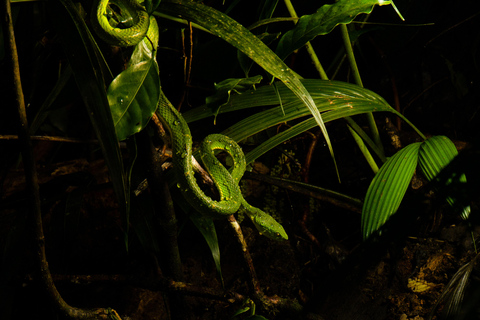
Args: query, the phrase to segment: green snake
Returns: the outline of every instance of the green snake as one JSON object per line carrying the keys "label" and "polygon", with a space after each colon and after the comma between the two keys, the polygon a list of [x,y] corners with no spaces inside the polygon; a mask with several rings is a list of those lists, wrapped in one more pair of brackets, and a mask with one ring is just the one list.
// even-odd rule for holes
{"label": "green snake", "polygon": [[[173,158],[173,164],[178,186],[181,192],[190,205],[205,216],[212,218],[226,217],[240,211],[248,216],[260,233],[274,240],[283,240],[288,238],[284,228],[271,216],[247,203],[240,190],[239,183],[246,169],[245,156],[240,146],[233,140],[223,134],[211,134],[204,139],[200,149],[201,159],[205,167],[212,179],[218,191],[219,199],[215,200],[206,194],[199,186],[195,177],[192,149],[192,137],[187,123],[181,115],[162,93],[156,113],[165,127],[169,132],[172,140]],[[92,10],[91,20],[95,31],[101,39],[112,45],[121,46],[134,46],[146,37],[149,39],[148,43],[156,48],[158,41],[158,27],[155,18],[149,15],[141,4],[134,0],[122,0],[123,7],[133,14],[133,25],[123,29],[118,26],[113,26],[108,14],[107,15],[108,0],[99,0],[98,4]],[[234,163],[230,173],[215,156],[215,150],[222,150],[229,154]]]}

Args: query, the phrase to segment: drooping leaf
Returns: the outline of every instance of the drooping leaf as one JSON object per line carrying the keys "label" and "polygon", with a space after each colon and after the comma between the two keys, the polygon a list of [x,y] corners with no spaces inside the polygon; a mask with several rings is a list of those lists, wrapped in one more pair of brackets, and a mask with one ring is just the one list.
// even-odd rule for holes
{"label": "drooping leaf", "polygon": [[[242,52],[241,51],[237,51],[237,59],[239,63],[240,66],[244,72],[245,76],[248,77],[250,71],[254,64],[254,61],[247,56]],[[258,37],[258,38],[268,45],[277,39],[280,35],[280,33],[272,34],[267,33],[263,33],[256,36]]]}
{"label": "drooping leaf", "polygon": [[201,215],[191,210],[189,214],[190,219],[201,233],[208,245],[214,261],[216,268],[217,273],[221,282],[223,287],[223,278],[221,268],[220,252],[218,240],[214,223],[212,219]]}
{"label": "drooping leaf", "polygon": [[184,0],[171,0],[162,2],[158,9],[163,13],[175,17],[179,16],[198,25],[213,34],[221,38],[245,54],[274,77],[282,81],[296,96],[300,100],[307,106],[321,130],[324,136],[333,160],[335,161],[333,150],[327,131],[322,118],[310,94],[305,88],[300,80],[301,77],[292,70],[267,46],[257,37],[244,27],[228,16],[210,7],[206,6],[194,1]]}
{"label": "drooping leaf", "polygon": [[[277,85],[277,92],[270,86],[261,87],[254,91],[246,92],[241,95],[232,95],[228,103],[223,106],[219,112],[221,114],[228,112],[240,111],[247,108],[262,106],[276,106],[249,116],[222,132],[238,142],[270,127],[286,122],[309,116],[310,112],[295,96],[286,86],[278,82]],[[393,113],[400,117],[410,124],[410,122],[392,108],[382,97],[371,91],[353,84],[336,81],[328,81],[316,79],[305,79],[301,81],[311,94],[325,122],[339,119],[343,117],[370,112],[384,111]],[[257,147],[246,155],[247,163],[251,162],[260,156],[281,143],[315,127],[316,123],[314,119],[309,118],[274,136]],[[188,123],[212,116],[212,111],[206,106],[202,106],[182,114]],[[373,143],[369,144],[377,154],[381,154],[380,150],[375,150]],[[284,106],[279,106],[278,92]],[[418,131],[413,125],[414,129]]]}
{"label": "drooping leaf", "polygon": [[[443,168],[447,166],[458,154],[457,150],[453,142],[448,137],[442,136],[433,136],[425,141],[422,145],[419,152],[419,162],[420,168],[427,179],[430,181],[434,180]],[[463,219],[467,219],[470,213],[470,206],[466,206],[462,211],[461,215]],[[460,183],[466,183],[466,178],[464,173],[458,178]],[[455,206],[455,199],[448,197],[446,199],[451,206]],[[454,177],[445,182],[445,187],[447,187],[451,184]]]}
{"label": "drooping leaf", "polygon": [[283,35],[277,47],[276,52],[279,57],[284,59],[295,50],[301,48],[309,41],[319,35],[329,34],[338,24],[349,24],[359,14],[363,13],[367,14],[371,13],[375,5],[389,5],[393,1],[371,0],[362,0],[358,1],[344,0],[340,0],[332,4],[326,4],[319,8],[315,14],[301,16],[294,28]]}
{"label": "drooping leaf", "polygon": [[362,211],[361,227],[364,240],[384,225],[387,220],[397,211],[404,196],[415,171],[418,159],[418,151],[422,142],[418,142],[409,145],[398,152],[384,163],[373,179],[367,191]]}
{"label": "drooping leaf", "polygon": [[[336,101],[354,102],[358,100],[364,100],[375,104],[389,105],[381,96],[369,90],[353,84],[339,81],[329,81],[317,79],[302,79],[301,82],[310,93],[314,101],[321,102],[332,103]],[[280,82],[276,82],[276,90],[270,85],[263,86],[240,95],[232,95],[228,103],[223,106],[219,112],[219,114],[230,112],[240,111],[245,109],[262,106],[279,106],[279,95],[283,104],[292,103],[292,109],[301,109],[302,114],[308,110],[284,84]],[[188,123],[215,116],[213,112],[207,105],[204,105],[183,113],[183,117]]]}

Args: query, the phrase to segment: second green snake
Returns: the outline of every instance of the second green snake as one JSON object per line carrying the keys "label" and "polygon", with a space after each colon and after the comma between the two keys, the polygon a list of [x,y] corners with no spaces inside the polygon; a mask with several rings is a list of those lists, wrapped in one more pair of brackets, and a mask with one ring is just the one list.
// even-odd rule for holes
{"label": "second green snake", "polygon": [[[204,140],[201,147],[201,160],[212,178],[219,193],[219,200],[214,200],[203,192],[196,181],[192,160],[192,138],[188,125],[180,114],[162,93],[156,113],[171,135],[173,154],[173,163],[178,186],[185,199],[189,202],[191,206],[204,215],[213,218],[226,217],[240,211],[244,212],[251,220],[261,234],[276,240],[288,239],[286,232],[278,222],[263,211],[248,204],[242,195],[239,184],[246,167],[243,151],[235,141],[224,135],[214,134],[207,136]],[[111,20],[107,14],[108,0],[99,0],[97,5],[92,11],[92,23],[96,32],[103,40],[112,45],[123,46],[135,46],[147,36],[151,45],[156,48],[158,41],[158,27],[154,16],[150,17],[142,5],[134,0],[123,0],[122,4],[132,15],[134,24],[130,27],[125,29],[111,25]],[[215,150],[222,150],[228,153],[235,162],[230,173],[215,156]]]}

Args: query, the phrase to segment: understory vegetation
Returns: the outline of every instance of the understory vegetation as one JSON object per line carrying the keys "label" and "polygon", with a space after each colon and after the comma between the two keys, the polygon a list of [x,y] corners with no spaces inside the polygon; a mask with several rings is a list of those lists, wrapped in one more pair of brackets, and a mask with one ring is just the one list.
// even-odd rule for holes
{"label": "understory vegetation", "polygon": [[2,106],[0,112],[0,319],[402,319],[480,319],[479,196],[480,192],[479,103],[480,12],[472,12],[476,2],[348,0],[331,1],[253,0],[196,1],[188,0],[46,0],[9,1],[2,2],[0,52]]}

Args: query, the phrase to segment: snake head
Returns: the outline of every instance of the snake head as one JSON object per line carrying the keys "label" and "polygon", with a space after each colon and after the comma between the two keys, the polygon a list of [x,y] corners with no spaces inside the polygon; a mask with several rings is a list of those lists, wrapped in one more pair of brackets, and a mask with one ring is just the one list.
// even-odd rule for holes
{"label": "snake head", "polygon": [[285,231],[282,225],[276,221],[273,217],[259,209],[249,205],[245,208],[245,212],[251,220],[260,234],[265,236],[273,240],[279,241],[288,240],[288,236]]}

